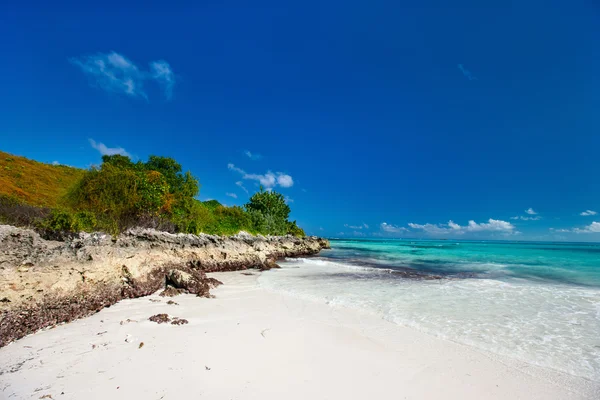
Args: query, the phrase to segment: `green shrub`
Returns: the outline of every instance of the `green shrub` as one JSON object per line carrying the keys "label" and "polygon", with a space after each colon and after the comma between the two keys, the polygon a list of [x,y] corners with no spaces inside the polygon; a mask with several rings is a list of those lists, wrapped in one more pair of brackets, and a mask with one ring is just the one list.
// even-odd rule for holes
{"label": "green shrub", "polygon": [[287,222],[287,234],[290,234],[297,237],[305,237],[306,235],[303,229],[297,226],[296,220],[292,222]]}
{"label": "green shrub", "polygon": [[244,207],[250,214],[255,232],[271,235],[285,235],[288,231],[288,219],[291,209],[286,203],[283,195],[274,191],[266,191],[261,187],[259,192],[255,193]]}
{"label": "green shrub", "polygon": [[203,205],[210,210],[213,211],[217,208],[221,206],[222,206],[222,204],[216,200],[210,200],[202,202]]}
{"label": "green shrub", "polygon": [[258,211],[265,215],[271,215],[273,218],[285,221],[288,219],[291,209],[286,203],[283,195],[274,191],[265,191],[261,185],[260,191],[253,195],[245,206],[246,210],[251,210]]}
{"label": "green shrub", "polygon": [[215,224],[212,230],[216,234],[221,234],[228,235],[237,233],[243,230],[246,231],[253,231],[251,218],[241,207],[237,206],[231,207],[219,206],[214,210]]}
{"label": "green shrub", "polygon": [[110,164],[103,164],[102,168],[89,170],[81,180],[72,190],[69,194],[69,202],[73,208],[91,211],[98,213],[106,213],[117,220],[124,216],[131,215],[158,214],[164,206],[169,188],[164,177],[159,172],[151,171],[140,171],[133,169],[123,169]]}
{"label": "green shrub", "polygon": [[67,211],[61,210],[54,210],[50,216],[44,221],[43,226],[47,229],[52,231],[63,232],[73,232],[73,228],[76,227],[75,220],[72,214]]}
{"label": "green shrub", "polygon": [[72,228],[73,231],[86,231],[90,232],[94,230],[97,226],[97,219],[95,214],[91,212],[87,211],[80,211],[75,213]]}
{"label": "green shrub", "polygon": [[210,228],[214,223],[214,217],[211,211],[202,203],[200,201],[194,200],[191,205],[188,213],[183,215],[178,215],[174,216],[174,222],[179,232],[196,234],[203,233],[212,233]]}

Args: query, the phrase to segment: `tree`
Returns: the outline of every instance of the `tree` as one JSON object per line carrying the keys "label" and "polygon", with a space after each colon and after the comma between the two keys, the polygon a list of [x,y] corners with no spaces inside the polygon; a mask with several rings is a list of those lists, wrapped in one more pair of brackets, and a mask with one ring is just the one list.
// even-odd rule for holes
{"label": "tree", "polygon": [[291,210],[289,206],[286,203],[283,195],[274,191],[265,191],[261,185],[260,191],[253,195],[245,206],[246,210],[252,210],[260,212],[264,215],[270,215],[275,218],[287,221]]}
{"label": "tree", "polygon": [[169,187],[169,193],[164,210],[175,214],[180,217],[190,214],[193,208],[194,198],[199,193],[199,181],[188,172],[182,174],[182,168],[180,164],[172,158],[152,155],[144,165],[145,170],[159,172],[165,179]]}
{"label": "tree", "polygon": [[286,203],[283,195],[274,191],[267,191],[261,186],[260,191],[253,195],[245,206],[246,210],[250,214],[255,230],[261,232],[273,235],[282,235],[287,233],[288,221],[288,217],[290,213],[290,208]]}
{"label": "tree", "polygon": [[103,165],[111,165],[118,168],[125,169],[134,169],[135,165],[128,156],[124,156],[119,154],[112,155],[103,155],[102,157]]}

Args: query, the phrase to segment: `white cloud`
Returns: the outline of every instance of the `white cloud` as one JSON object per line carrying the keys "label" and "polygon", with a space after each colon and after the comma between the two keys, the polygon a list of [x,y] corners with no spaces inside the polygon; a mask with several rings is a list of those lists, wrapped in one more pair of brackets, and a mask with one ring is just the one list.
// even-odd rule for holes
{"label": "white cloud", "polygon": [[581,229],[579,228],[575,228],[574,227],[573,232],[578,233],[600,233],[600,222],[592,222],[591,224]]}
{"label": "white cloud", "polygon": [[237,167],[235,167],[235,165],[231,163],[228,164],[228,169],[238,172],[245,175],[247,173],[241,169]]}
{"label": "white cloud", "polygon": [[469,221],[468,226],[464,228],[470,232],[487,231],[491,231],[512,232],[515,227],[510,223],[505,221],[499,220],[495,220],[490,218],[487,223],[476,223],[473,220]]}
{"label": "white cloud", "polygon": [[490,218],[488,222],[478,223],[471,219],[466,226],[462,226],[450,220],[447,224],[422,224],[410,223],[408,224],[412,229],[421,230],[430,235],[438,235],[459,234],[483,232],[496,232],[508,234],[516,234],[518,233],[510,222],[492,219]]}
{"label": "white cloud", "polygon": [[106,91],[118,93],[124,93],[130,96],[135,97],[148,98],[143,86],[145,81],[156,81],[162,88],[167,99],[171,98],[175,81],[175,76],[170,66],[166,61],[162,60],[150,62],[148,71],[142,70],[131,61],[122,55],[113,51],[109,53],[98,53],[94,55],[75,57],[68,60],[73,64],[79,67],[91,80],[94,85]]}
{"label": "white cloud", "polygon": [[532,217],[520,216],[513,216],[515,217],[510,217],[510,219],[515,220],[532,221],[536,221],[541,219],[541,217],[539,216]]}
{"label": "white cloud", "polygon": [[272,188],[277,185],[275,184],[277,183],[276,176],[270,171],[263,175],[257,174],[245,174],[242,179],[246,179],[258,181],[260,184],[266,188]]}
{"label": "white cloud", "polygon": [[101,155],[117,155],[117,154],[129,157],[131,157],[131,156],[124,148],[120,147],[116,147],[112,148],[108,147],[102,143],[94,141],[93,139],[89,139],[89,142],[92,147],[100,152]]}
{"label": "white cloud", "polygon": [[159,83],[162,87],[168,100],[172,98],[173,88],[175,84],[175,76],[170,66],[167,62],[163,60],[159,60],[150,63],[151,77]]}
{"label": "white cloud", "polygon": [[461,234],[465,232],[460,232],[460,229],[451,228],[449,227],[445,227],[441,225],[429,224],[431,223],[423,224],[410,223],[407,225],[413,229],[419,230],[423,230],[425,232],[429,234],[435,235],[439,235],[448,234],[454,231],[458,231],[456,233]]}
{"label": "white cloud", "polygon": [[61,164],[57,161],[53,161],[52,164],[53,165],[57,166]]}
{"label": "white cloud", "polygon": [[287,195],[284,199],[287,204],[295,202],[294,201],[294,200],[288,196]]}
{"label": "white cloud", "polygon": [[238,186],[248,194],[249,194],[249,193],[248,189],[244,186],[242,181],[237,181],[236,184]]}
{"label": "white cloud", "polygon": [[226,193],[226,197],[227,196],[237,199],[238,198],[237,194],[233,193]]}
{"label": "white cloud", "polygon": [[289,175],[281,173],[276,173],[278,174],[277,179],[277,184],[285,188],[293,186],[294,183],[292,177]]}
{"label": "white cloud", "polygon": [[262,158],[262,155],[255,153],[249,152],[251,151],[246,150],[244,153],[246,156],[252,160],[258,160]]}
{"label": "white cloud", "polygon": [[234,164],[230,163],[228,165],[228,169],[242,174],[242,179],[258,181],[264,188],[268,190],[278,186],[285,188],[293,187],[294,182],[291,176],[281,172],[274,173],[270,171],[264,174],[249,174],[240,168],[236,167]]}
{"label": "white cloud", "polygon": [[592,216],[597,214],[597,212],[595,211],[590,210],[586,210],[586,211],[580,213],[581,216]]}
{"label": "white cloud", "polygon": [[407,232],[408,230],[407,228],[403,227],[396,226],[394,225],[388,224],[384,222],[380,224],[381,230],[385,231],[383,232],[394,233]]}
{"label": "white cloud", "polygon": [[530,216],[518,216],[510,217],[510,219],[515,220],[530,221],[534,221],[541,220],[542,218],[534,209],[530,207],[524,212]]}
{"label": "white cloud", "polygon": [[451,220],[449,220],[448,224],[449,228],[453,229],[454,230],[460,230],[461,228],[461,226],[455,223]]}
{"label": "white cloud", "polygon": [[361,224],[363,225],[357,225],[355,226],[347,224],[344,224],[344,227],[356,230],[369,229],[369,225],[368,225],[365,223]]}

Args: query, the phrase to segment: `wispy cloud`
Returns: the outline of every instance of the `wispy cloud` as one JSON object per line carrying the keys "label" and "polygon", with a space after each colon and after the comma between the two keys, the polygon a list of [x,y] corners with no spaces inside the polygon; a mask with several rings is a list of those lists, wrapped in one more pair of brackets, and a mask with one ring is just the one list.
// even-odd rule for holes
{"label": "wispy cloud", "polygon": [[131,156],[124,148],[120,147],[112,147],[114,148],[108,147],[102,143],[94,141],[93,139],[88,139],[91,146],[95,149],[99,151],[101,155],[117,155],[117,154],[129,157],[131,157]]}
{"label": "wispy cloud", "polygon": [[383,222],[380,226],[381,230],[388,233],[393,233],[408,232],[408,229],[404,227],[401,227],[390,224]]}
{"label": "wispy cloud", "polygon": [[586,210],[586,211],[580,213],[581,216],[593,216],[597,214],[597,212],[595,211],[590,210]]}
{"label": "wispy cloud", "polygon": [[478,80],[470,71],[465,68],[463,64],[458,64],[458,68],[467,79],[471,81],[474,80]]}
{"label": "wispy cloud", "polygon": [[354,225],[344,224],[344,227],[351,229],[357,230],[368,229],[369,229],[369,225],[365,223],[361,224],[363,225]]}
{"label": "wispy cloud", "polygon": [[248,189],[244,186],[242,181],[237,181],[236,184],[238,186],[243,190],[247,193],[245,194],[249,194],[249,193]]}
{"label": "wispy cloud", "polygon": [[532,221],[537,221],[542,219],[534,209],[531,207],[524,211],[528,216],[517,216],[511,217],[509,218],[513,220]]}
{"label": "wispy cloud", "polygon": [[251,151],[246,150],[244,153],[246,156],[252,160],[260,160],[262,157],[262,155],[255,153],[249,152]]}
{"label": "wispy cloud", "polygon": [[170,100],[172,98],[173,90],[175,83],[175,76],[170,66],[167,62],[163,60],[155,61],[150,63],[151,75],[152,79],[156,80],[163,89],[165,94],[166,98]]}
{"label": "wispy cloud", "polygon": [[56,166],[61,165],[58,161],[54,161],[53,160],[52,165]]}
{"label": "wispy cloud", "polygon": [[92,85],[109,92],[119,93],[123,93],[132,97],[140,97],[147,100],[148,97],[144,89],[144,81],[155,81],[161,86],[168,100],[172,97],[173,89],[175,82],[175,76],[169,64],[165,61],[161,60],[150,62],[149,67],[147,71],[141,69],[130,60],[124,56],[113,51],[109,53],[98,53],[94,55],[88,55],[70,58],[69,61],[80,68],[90,79]]}
{"label": "wispy cloud", "polygon": [[540,216],[526,217],[528,216],[514,216],[509,218],[513,220],[532,221],[536,221],[542,219]]}
{"label": "wispy cloud", "polygon": [[550,228],[548,229],[552,232],[558,232],[562,233],[571,232],[574,230],[570,229],[560,229],[554,228]]}
{"label": "wispy cloud", "polygon": [[294,201],[293,199],[288,196],[284,196],[286,197],[284,199],[287,204],[293,203]]}
{"label": "wispy cloud", "polygon": [[252,180],[257,181],[261,185],[267,189],[271,189],[277,186],[281,187],[286,188],[292,187],[294,183],[293,179],[290,175],[280,172],[276,172],[274,173],[270,171],[264,174],[250,174],[230,163],[227,168],[241,174],[243,179],[248,180]]}
{"label": "wispy cloud", "polygon": [[509,222],[501,220],[497,220],[490,218],[487,222],[477,223],[473,220],[470,220],[466,226],[462,226],[450,220],[447,224],[430,224],[432,223],[423,224],[409,223],[408,226],[413,229],[420,230],[431,235],[447,235],[451,234],[456,235],[462,235],[466,233],[491,232],[495,232],[507,234],[514,234],[518,233],[513,225]]}
{"label": "wispy cloud", "polygon": [[226,193],[226,196],[232,197],[232,198],[236,199],[238,198],[237,194],[233,193]]}

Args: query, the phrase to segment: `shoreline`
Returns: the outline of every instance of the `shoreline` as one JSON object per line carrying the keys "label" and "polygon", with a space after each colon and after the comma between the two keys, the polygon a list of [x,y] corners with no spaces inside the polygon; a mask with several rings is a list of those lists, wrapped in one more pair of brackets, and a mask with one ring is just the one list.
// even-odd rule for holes
{"label": "shoreline", "polygon": [[[259,287],[257,271],[208,274],[225,283],[213,291],[214,299],[199,299],[190,295],[181,295],[171,299],[178,305],[167,305],[167,299],[154,294],[148,297],[124,300],[89,317],[38,332],[0,349],[0,371],[4,384],[0,389],[5,396],[20,398],[49,395],[55,398],[174,398],[203,396],[211,399],[346,398],[427,398],[496,399],[514,398],[533,399],[593,399],[600,394],[598,384],[581,378],[487,354],[476,349],[434,337],[411,328],[399,326],[375,316],[355,310],[300,299]],[[147,319],[158,312],[189,320],[189,324],[178,326],[152,323]]]}
{"label": "shoreline", "polygon": [[313,255],[330,245],[326,239],[314,237],[274,236],[254,236],[244,232],[228,237],[208,235],[172,234],[149,229],[132,229],[115,238],[102,233],[82,233],[67,241],[44,240],[36,231],[0,224],[0,337],[0,347],[41,329],[91,315],[124,299],[146,296],[162,288],[167,293],[190,293],[202,297],[211,297],[210,290],[222,283],[216,279],[207,277],[206,272],[243,270],[251,268],[264,270],[278,267],[275,260],[285,257]]}

